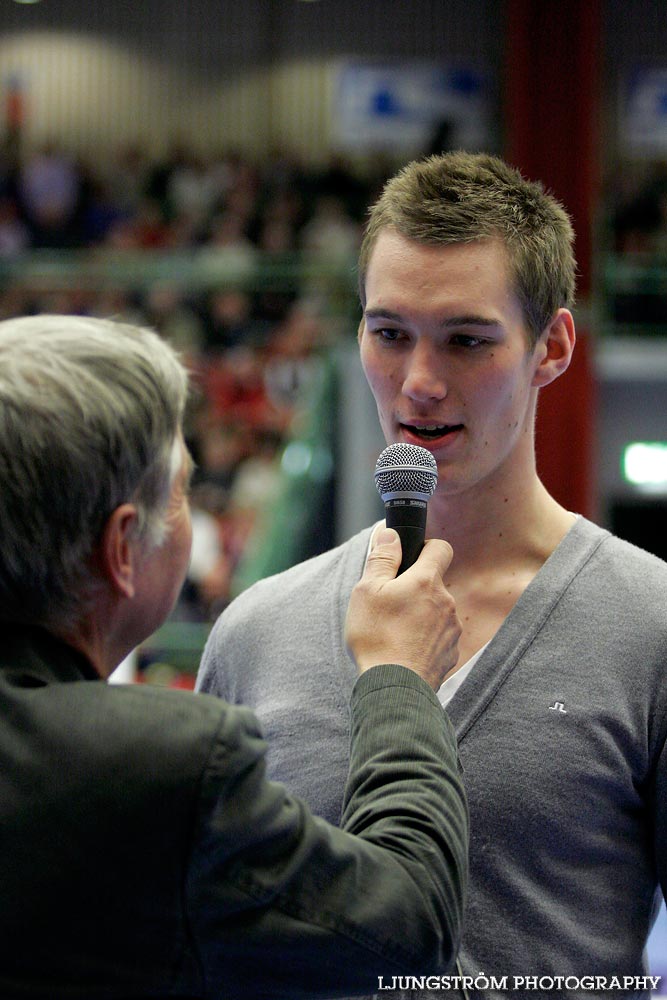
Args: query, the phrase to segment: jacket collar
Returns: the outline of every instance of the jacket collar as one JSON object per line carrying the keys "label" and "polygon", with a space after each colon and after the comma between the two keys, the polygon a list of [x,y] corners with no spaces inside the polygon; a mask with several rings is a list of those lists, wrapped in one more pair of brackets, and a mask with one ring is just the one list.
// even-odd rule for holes
{"label": "jacket collar", "polygon": [[21,673],[27,682],[63,682],[85,680],[101,680],[99,675],[85,656],[61,639],[41,627],[19,624],[10,624],[5,626],[3,639],[0,643],[0,671],[11,670],[13,674]]}

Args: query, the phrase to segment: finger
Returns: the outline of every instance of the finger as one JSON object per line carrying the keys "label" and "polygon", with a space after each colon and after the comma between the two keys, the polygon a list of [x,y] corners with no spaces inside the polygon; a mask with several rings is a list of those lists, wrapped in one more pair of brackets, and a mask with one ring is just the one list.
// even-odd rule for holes
{"label": "finger", "polygon": [[414,566],[419,566],[420,570],[435,571],[443,578],[452,561],[453,553],[451,545],[447,542],[441,539],[429,539],[425,541],[424,546]]}
{"label": "finger", "polygon": [[372,579],[380,581],[389,580],[395,577],[401,562],[402,553],[399,535],[393,528],[382,528],[378,532],[374,540],[372,549],[369,555],[363,576],[367,579]]}

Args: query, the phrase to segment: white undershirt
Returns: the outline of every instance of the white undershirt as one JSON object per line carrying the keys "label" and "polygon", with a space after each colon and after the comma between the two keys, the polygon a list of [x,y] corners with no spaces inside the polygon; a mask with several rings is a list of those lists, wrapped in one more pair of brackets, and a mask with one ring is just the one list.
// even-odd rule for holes
{"label": "white undershirt", "polygon": [[449,702],[467,677],[489,643],[487,642],[475,653],[453,674],[444,681],[437,693],[438,699],[445,708]]}
{"label": "white undershirt", "polygon": [[[474,654],[453,674],[444,681],[437,693],[438,699],[445,708],[449,702],[467,677],[489,643],[487,642]],[[379,521],[374,526],[371,533],[366,557],[366,561],[370,553],[375,535],[379,528],[384,526],[385,521]]]}

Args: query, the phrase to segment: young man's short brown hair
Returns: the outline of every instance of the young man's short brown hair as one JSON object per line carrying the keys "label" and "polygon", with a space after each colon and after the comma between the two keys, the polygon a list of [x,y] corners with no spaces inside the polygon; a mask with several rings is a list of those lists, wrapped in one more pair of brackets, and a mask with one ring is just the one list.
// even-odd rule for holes
{"label": "young man's short brown hair", "polygon": [[359,285],[361,301],[365,303],[365,280],[371,254],[381,229],[390,228],[406,238],[429,245],[450,245],[497,239],[506,247],[515,291],[523,310],[529,335],[534,344],[559,307],[571,308],[574,302],[576,264],[573,252],[574,235],[570,219],[563,207],[539,182],[528,181],[516,170],[497,157],[458,151],[433,156],[408,164],[387,182],[379,198],[371,208],[359,256]]}

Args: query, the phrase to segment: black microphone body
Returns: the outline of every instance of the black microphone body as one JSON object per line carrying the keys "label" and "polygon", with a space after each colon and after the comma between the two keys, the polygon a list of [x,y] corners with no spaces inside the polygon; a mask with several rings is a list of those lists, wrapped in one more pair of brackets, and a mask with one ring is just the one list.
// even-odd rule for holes
{"label": "black microphone body", "polygon": [[427,514],[427,502],[407,497],[391,499],[385,502],[385,514],[386,526],[395,529],[398,533],[401,541],[402,551],[402,560],[397,575],[399,575],[416,561],[424,545]]}
{"label": "black microphone body", "polygon": [[434,491],[437,483],[437,465],[431,453],[426,449],[416,445],[397,443],[389,446],[381,453],[376,464],[375,477],[376,485],[385,506],[386,525],[396,530],[401,540],[402,550],[402,560],[397,575],[403,572],[415,562],[424,545],[427,510],[427,501]]}

